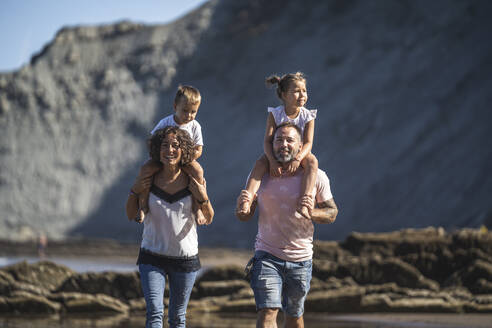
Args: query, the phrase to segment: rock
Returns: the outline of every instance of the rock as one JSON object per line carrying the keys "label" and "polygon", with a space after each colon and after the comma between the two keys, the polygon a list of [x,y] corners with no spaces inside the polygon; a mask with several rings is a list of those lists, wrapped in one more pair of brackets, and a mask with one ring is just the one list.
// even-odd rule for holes
{"label": "rock", "polygon": [[146,303],[144,298],[142,297],[143,298],[132,299],[128,301],[128,302],[130,309],[131,312],[144,311],[146,311]]}
{"label": "rock", "polygon": [[[355,255],[371,255],[378,254],[382,256],[391,256],[395,255],[395,249],[403,243],[401,242],[409,241],[407,247],[411,245],[416,246],[422,241],[437,240],[445,243],[444,230],[440,228],[429,227],[425,229],[406,229],[385,233],[363,233],[353,232],[339,245],[344,249],[349,251]],[[402,247],[397,251],[402,252]]]}
{"label": "rock", "polygon": [[469,303],[465,303],[463,306],[465,312],[470,313],[492,313],[492,304],[483,304]]}
{"label": "rock", "polygon": [[456,248],[468,249],[477,248],[481,250],[487,254],[492,255],[492,232],[485,232],[481,230],[471,229],[462,229],[452,234],[453,247]]}
{"label": "rock", "polygon": [[125,273],[108,272],[96,273],[85,273],[75,274],[66,280],[56,292],[74,292],[94,294],[105,294],[122,300],[126,300],[143,297],[139,276],[137,272]]}
{"label": "rock", "polygon": [[255,313],[256,311],[256,307],[255,300],[253,299],[241,299],[237,300],[229,301],[227,303],[220,306],[219,307],[219,312],[244,312]]}
{"label": "rock", "polygon": [[9,274],[8,273],[1,270],[0,271],[0,295],[9,295],[12,290],[15,283],[15,281],[13,277]]}
{"label": "rock", "polygon": [[200,281],[197,287],[197,292],[194,298],[208,297],[215,296],[232,295],[245,288],[250,288],[249,284],[243,280],[228,280],[224,281]]}
{"label": "rock", "polygon": [[36,286],[52,291],[56,290],[66,279],[74,274],[74,271],[65,266],[56,264],[48,261],[41,261],[33,264],[29,264],[25,261],[2,268],[2,271],[6,272],[12,276],[16,281]]}
{"label": "rock", "polygon": [[389,282],[396,282],[400,287],[421,288],[436,290],[439,288],[439,284],[425,277],[414,267],[407,263],[402,261],[397,258],[389,258],[384,260],[377,256],[369,258],[362,257],[358,258],[354,257],[337,263],[322,263],[313,268],[313,273],[323,276],[329,275],[333,275],[339,278],[351,276],[358,284],[364,285],[367,284],[381,284]]}
{"label": "rock", "polygon": [[313,250],[316,259],[321,260],[327,260],[336,261],[340,259],[351,255],[349,252],[341,247],[338,242],[331,241],[327,241],[315,240],[313,243]]}
{"label": "rock", "polygon": [[386,312],[390,311],[391,307],[391,299],[388,295],[384,294],[371,294],[369,295],[364,295],[361,300],[360,307],[360,312]]}
{"label": "rock", "polygon": [[12,314],[52,314],[57,313],[61,310],[61,305],[57,303],[53,302],[42,296],[36,295],[31,294],[26,292],[20,292],[12,297],[5,299],[9,307]]}
{"label": "rock", "polygon": [[492,279],[492,264],[481,260],[475,260],[471,265],[460,270],[452,274],[449,279],[445,282],[444,286],[464,286],[468,288],[471,292],[478,294],[487,294],[491,293],[490,287]]}
{"label": "rock", "polygon": [[222,266],[217,266],[209,269],[205,271],[201,277],[200,277],[198,282],[207,281],[212,281],[235,280],[244,280],[245,278],[244,267],[236,265],[220,265]]}
{"label": "rock", "polygon": [[320,291],[309,293],[306,299],[305,306],[306,311],[311,312],[324,312],[328,313],[333,312],[357,312],[361,307],[361,300],[365,292],[364,287],[344,287],[339,289],[326,291]]}
{"label": "rock", "polygon": [[[379,279],[375,277],[375,280],[370,283],[377,283],[394,282],[403,287],[416,288],[421,288],[433,290],[438,290],[440,285],[431,280],[424,277],[416,268],[409,264],[396,258],[393,258],[382,261],[377,269],[380,269],[380,273],[385,277],[380,281],[376,281]],[[378,263],[377,261],[371,263],[372,265]]]}
{"label": "rock", "polygon": [[331,277],[335,277],[337,273],[338,265],[339,264],[335,261],[331,260],[327,260],[315,258],[313,259],[313,263],[312,276],[324,281],[325,280]]}
{"label": "rock", "polygon": [[2,313],[8,314],[12,313],[12,310],[8,302],[6,297],[0,296],[0,314],[4,314]]}
{"label": "rock", "polygon": [[129,305],[125,304],[119,300],[110,296],[103,294],[87,294],[72,292],[62,292],[51,295],[49,298],[62,304],[68,313],[127,313],[130,309]]}
{"label": "rock", "polygon": [[440,313],[458,313],[463,312],[463,306],[461,302],[448,302],[442,299],[438,298],[403,298],[396,300],[392,300],[389,305],[389,309],[386,311],[395,312],[411,312],[413,313],[418,312],[425,313],[423,312]]}

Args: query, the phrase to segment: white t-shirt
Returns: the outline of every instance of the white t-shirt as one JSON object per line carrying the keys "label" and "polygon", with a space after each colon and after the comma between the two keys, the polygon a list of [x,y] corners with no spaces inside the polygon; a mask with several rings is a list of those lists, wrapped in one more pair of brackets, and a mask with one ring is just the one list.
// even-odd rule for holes
{"label": "white t-shirt", "polygon": [[[302,218],[295,217],[297,206],[301,191],[301,185],[304,171],[300,168],[294,176],[271,177],[268,173],[263,177],[258,192],[258,205],[259,211],[258,232],[256,238],[255,249],[265,251],[277,257],[287,261],[297,262],[312,259],[313,251],[313,243],[314,226],[312,221]],[[325,172],[318,169],[316,182],[312,194],[317,203],[324,202],[333,198],[330,187],[330,182]]]}
{"label": "white t-shirt", "polygon": [[301,128],[303,134],[304,132],[304,128],[307,123],[312,120],[316,118],[317,113],[317,109],[309,110],[303,107],[301,107],[300,111],[296,118],[292,119],[287,116],[283,105],[274,108],[268,106],[268,112],[272,113],[276,125],[278,126],[283,123],[288,122],[292,123]]}
{"label": "white t-shirt", "polygon": [[185,124],[179,125],[174,119],[174,115],[171,114],[159,121],[159,123],[155,126],[151,132],[151,134],[154,134],[156,130],[164,128],[168,126],[176,126],[183,130],[188,132],[192,140],[196,146],[203,146],[203,140],[201,128],[200,124],[195,120]]}

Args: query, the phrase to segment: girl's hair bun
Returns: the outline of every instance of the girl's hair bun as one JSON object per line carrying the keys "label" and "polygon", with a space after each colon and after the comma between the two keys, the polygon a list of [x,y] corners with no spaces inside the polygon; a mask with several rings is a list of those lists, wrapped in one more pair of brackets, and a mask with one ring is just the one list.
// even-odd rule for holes
{"label": "girl's hair bun", "polygon": [[275,75],[272,75],[267,78],[266,79],[266,83],[268,86],[272,86],[280,83],[281,79],[279,76]]}

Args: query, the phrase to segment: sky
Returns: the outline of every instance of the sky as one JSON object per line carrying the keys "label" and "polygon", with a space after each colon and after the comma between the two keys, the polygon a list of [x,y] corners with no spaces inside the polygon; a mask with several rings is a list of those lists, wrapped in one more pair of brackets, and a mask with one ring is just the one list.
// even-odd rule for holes
{"label": "sky", "polygon": [[201,5],[206,0],[71,0],[0,0],[0,72],[7,72],[15,70],[28,63],[32,55],[42,50],[45,45],[50,42],[61,28],[67,26],[108,24],[123,20],[130,20],[136,23],[153,24],[170,22]]}

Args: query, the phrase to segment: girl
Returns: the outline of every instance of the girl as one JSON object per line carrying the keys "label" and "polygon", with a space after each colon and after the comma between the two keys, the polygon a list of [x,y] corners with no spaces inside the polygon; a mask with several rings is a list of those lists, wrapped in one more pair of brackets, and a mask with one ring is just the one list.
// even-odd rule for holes
{"label": "girl", "polygon": [[[300,164],[304,170],[302,183],[301,198],[307,197],[311,198],[312,190],[314,189],[318,167],[318,161],[311,152],[313,143],[314,129],[314,121],[316,117],[317,110],[309,110],[303,107],[306,103],[308,98],[306,87],[306,80],[302,72],[298,72],[285,75],[281,77],[274,75],[266,79],[267,85],[277,85],[276,91],[277,95],[284,105],[274,108],[269,107],[264,142],[264,150],[265,154],[257,161],[251,173],[246,186],[246,190],[252,195],[251,199],[254,199],[261,183],[262,177],[268,172],[275,177],[280,177],[283,173],[292,174],[298,169]],[[290,164],[286,172],[282,172],[281,166],[274,157],[272,149],[273,134],[277,126],[285,122],[291,122],[300,127],[303,132],[303,145],[301,150]],[[305,218],[310,219],[311,215],[311,208],[304,206],[299,202],[297,212]],[[247,212],[250,207],[250,203],[244,202],[239,209],[241,213]]]}

